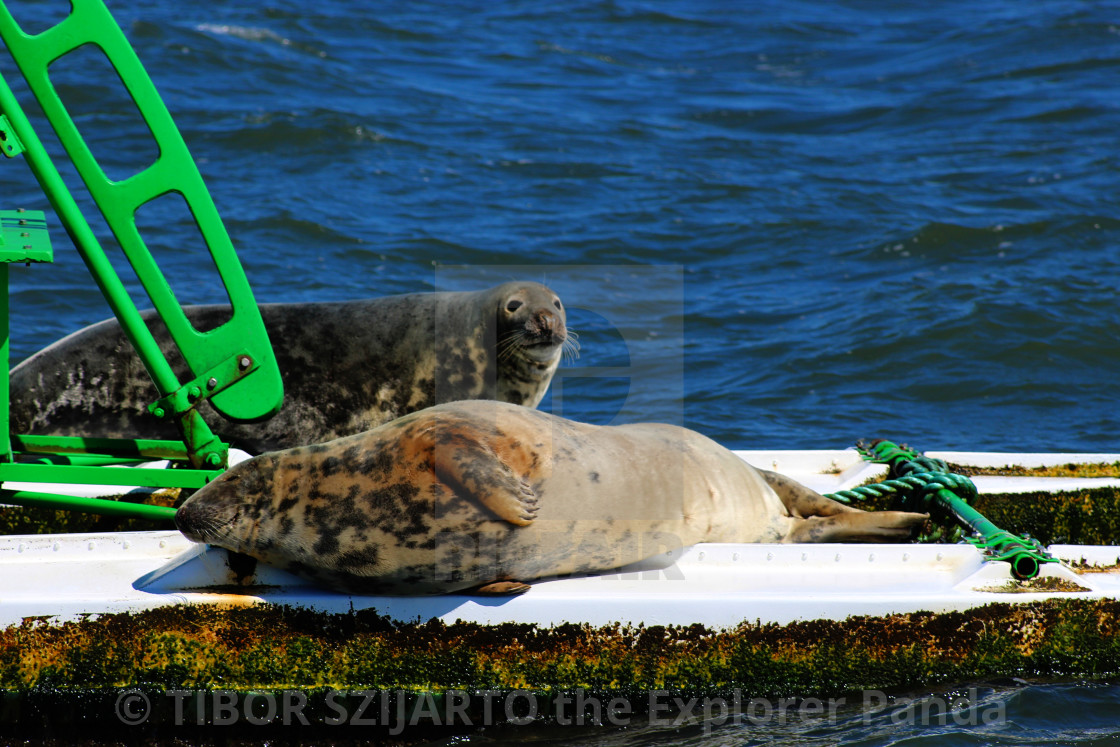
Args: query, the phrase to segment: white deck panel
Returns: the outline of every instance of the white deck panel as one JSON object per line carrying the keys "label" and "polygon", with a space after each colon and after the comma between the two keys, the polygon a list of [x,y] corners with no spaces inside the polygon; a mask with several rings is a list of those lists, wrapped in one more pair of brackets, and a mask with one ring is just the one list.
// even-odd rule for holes
{"label": "white deck panel", "polygon": [[[514,597],[473,597],[458,595],[419,597],[366,597],[326,592],[284,572],[260,565],[250,586],[238,587],[223,550],[191,544],[175,531],[108,534],[12,536],[0,539],[0,573],[4,579],[0,600],[0,626],[16,624],[29,617],[55,621],[72,620],[90,614],[141,610],[181,603],[216,603],[242,606],[264,602],[296,605],[337,612],[371,608],[398,620],[461,620],[481,623],[528,622],[549,625],[572,622],[602,625],[614,622],[725,627],[755,621],[785,623],[795,620],[842,619],[850,616],[965,609],[997,601],[1022,602],[1054,596],[1120,597],[1120,573],[1077,573],[1055,563],[1044,566],[1043,575],[1061,577],[1085,587],[1086,592],[1008,593],[997,591],[1011,581],[1007,563],[985,562],[978,551],[965,545],[802,545],[702,544],[683,550],[662,569],[646,562],[613,574],[539,582],[528,593]],[[1090,548],[1060,547],[1061,556],[1077,561],[1087,556],[1106,566],[1120,559],[1120,547]]]}
{"label": "white deck panel", "polygon": [[[743,622],[774,622],[927,611],[961,610],[994,602],[1024,602],[1051,597],[1120,598],[1120,572],[1077,573],[1062,564],[1043,565],[1043,576],[1058,576],[1083,587],[1086,591],[1010,593],[1011,579],[1007,563],[986,562],[978,551],[967,545],[845,544],[798,545],[702,544],[607,575],[538,582],[526,594],[514,597],[474,597],[459,595],[420,597],[354,596],[322,590],[284,572],[260,564],[247,586],[232,573],[223,550],[192,544],[176,531],[0,537],[0,625],[18,624],[27,617],[61,622],[92,614],[141,610],[181,603],[257,604],[267,602],[298,605],[336,612],[370,608],[399,620],[461,620],[481,623],[530,622],[547,625],[569,622],[733,626]],[[886,467],[863,462],[853,449],[826,451],[736,451],[755,466],[783,472],[825,494],[882,478]],[[1119,461],[1117,454],[1022,455],[944,452],[931,454],[957,463],[999,466]],[[1120,564],[1120,547],[1053,546],[1052,553],[1065,560],[1109,567]],[[1063,490],[1066,478],[991,478],[1019,481],[1024,490]],[[981,492],[991,492],[987,478],[976,479]]]}

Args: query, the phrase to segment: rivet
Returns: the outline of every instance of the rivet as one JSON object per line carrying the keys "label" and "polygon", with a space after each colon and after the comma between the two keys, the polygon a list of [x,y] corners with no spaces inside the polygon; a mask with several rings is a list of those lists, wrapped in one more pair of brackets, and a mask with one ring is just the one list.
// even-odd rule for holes
{"label": "rivet", "polygon": [[835,561],[837,562],[841,561],[842,557],[840,553],[837,553],[835,556]]}
{"label": "rivet", "polygon": [[766,557],[767,561],[772,561],[774,557],[773,553],[768,552]]}
{"label": "rivet", "polygon": [[801,560],[803,561],[807,561],[808,557],[808,554],[803,552],[801,555]]}
{"label": "rivet", "polygon": [[698,560],[703,561],[705,557],[705,553],[704,552],[700,552],[698,555]]}
{"label": "rivet", "polygon": [[207,382],[207,388],[212,390],[218,385],[218,381],[215,377],[211,377]]}
{"label": "rivet", "polygon": [[740,558],[740,553],[735,553],[734,552],[732,557],[733,561],[738,561]]}
{"label": "rivet", "polygon": [[875,554],[874,553],[870,553],[868,558],[869,562],[874,562],[876,558]]}
{"label": "rivet", "polygon": [[91,551],[95,549],[95,542],[91,541],[87,544],[87,548]]}
{"label": "rivet", "polygon": [[904,562],[909,561],[910,557],[910,553],[905,553],[902,555],[902,559]]}
{"label": "rivet", "polygon": [[241,370],[244,370],[249,368],[252,362],[248,356],[243,356],[238,360],[238,365]]}

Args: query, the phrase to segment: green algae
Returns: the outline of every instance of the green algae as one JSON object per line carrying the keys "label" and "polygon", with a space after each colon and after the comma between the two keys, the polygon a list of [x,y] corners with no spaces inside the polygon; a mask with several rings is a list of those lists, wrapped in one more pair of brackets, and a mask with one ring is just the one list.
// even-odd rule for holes
{"label": "green algae", "polygon": [[145,687],[236,690],[279,689],[373,689],[436,693],[480,690],[554,692],[580,690],[631,695],[663,690],[707,697],[737,690],[746,697],[829,696],[857,690],[911,688],[986,678],[1015,676],[1096,677],[1120,675],[1120,602],[1109,600],[1052,600],[1022,605],[995,604],[964,612],[926,613],[791,623],[787,625],[744,623],[730,630],[710,630],[702,626],[672,627],[504,624],[491,626],[436,621],[400,623],[370,612],[337,614],[266,605],[232,609],[206,605],[177,607],[56,624],[28,621],[0,632],[0,690],[19,691]]}
{"label": "green algae", "polygon": [[[1043,544],[1120,545],[1120,488],[1102,487],[1058,492],[1037,491],[1024,493],[980,494],[971,504],[994,524],[1015,534],[1028,534]],[[883,496],[859,502],[858,507],[868,510],[882,510],[891,508],[894,496]]]}
{"label": "green algae", "polygon": [[976,476],[1013,476],[1075,478],[1097,478],[1120,477],[1120,462],[1102,462],[1100,463],[1071,463],[1028,468],[1016,465],[1008,465],[1001,467],[982,467],[954,464],[948,464],[949,471],[971,477]]}
{"label": "green algae", "polygon": [[1017,533],[1027,533],[1044,544],[1120,545],[1120,488],[1096,488],[1055,493],[1042,492],[980,495],[974,504],[976,508],[998,526]]}

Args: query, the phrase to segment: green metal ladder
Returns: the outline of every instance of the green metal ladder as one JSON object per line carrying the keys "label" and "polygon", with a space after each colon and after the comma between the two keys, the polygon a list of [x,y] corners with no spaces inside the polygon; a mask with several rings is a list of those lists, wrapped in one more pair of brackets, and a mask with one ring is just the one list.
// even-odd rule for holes
{"label": "green metal ladder", "polygon": [[[127,39],[101,0],[73,0],[70,16],[36,35],[25,34],[4,4],[0,1],[0,36],[187,364],[190,374],[182,381],[173,371],[5,79],[0,75],[0,148],[8,158],[22,154],[157,387],[161,397],[148,408],[157,416],[177,423],[183,441],[111,439],[10,435],[8,377],[0,378],[0,503],[43,506],[154,519],[170,519],[174,508],[3,489],[10,482],[85,484],[199,488],[228,466],[228,445],[214,435],[196,408],[203,400],[227,418],[242,422],[263,419],[278,411],[284,398],[279,370],[248,281],[199,171],[169,113]],[[48,68],[53,62],[85,45],[93,45],[106,55],[155,139],[160,154],[150,166],[122,180],[110,180],[93,155],[52,84]],[[186,200],[232,304],[232,317],[216,329],[200,332],[191,325],[136,226],[136,211],[156,198],[175,194]],[[9,359],[8,267],[12,263],[51,262],[52,254],[42,211],[0,211],[0,325],[2,362],[7,370]],[[158,458],[186,464],[185,469],[163,470],[111,466]]]}

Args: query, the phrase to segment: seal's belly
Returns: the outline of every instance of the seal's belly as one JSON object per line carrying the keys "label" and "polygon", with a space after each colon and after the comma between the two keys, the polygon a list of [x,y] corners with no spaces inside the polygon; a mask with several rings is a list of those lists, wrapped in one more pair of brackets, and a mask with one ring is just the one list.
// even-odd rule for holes
{"label": "seal's belly", "polygon": [[[361,568],[346,551],[330,561],[320,555],[313,566],[277,558],[281,566],[324,583],[362,593],[397,594],[443,593],[467,589],[498,580],[511,579],[526,581],[578,574],[607,571],[674,550],[686,544],[677,523],[660,521],[628,522],[583,520],[575,521],[544,521],[528,527],[514,527],[505,522],[480,522],[433,532],[424,542],[408,543],[386,536],[377,562]],[[361,545],[369,548],[368,536]]]}

